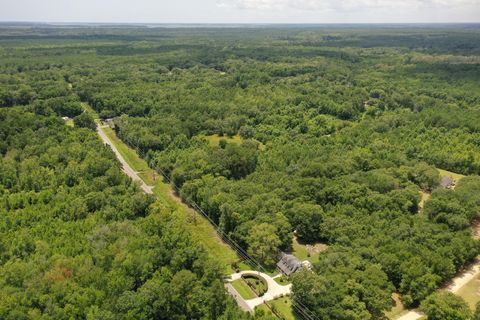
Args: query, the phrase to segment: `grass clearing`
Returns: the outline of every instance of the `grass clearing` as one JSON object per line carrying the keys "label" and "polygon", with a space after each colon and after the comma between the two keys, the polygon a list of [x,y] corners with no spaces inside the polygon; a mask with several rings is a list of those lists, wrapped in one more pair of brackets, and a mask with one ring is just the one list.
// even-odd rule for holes
{"label": "grass clearing", "polygon": [[456,294],[464,299],[468,304],[472,310],[475,310],[475,307],[478,302],[480,302],[480,275],[478,275],[472,279],[468,282],[456,292]]}
{"label": "grass clearing", "polygon": [[227,141],[227,143],[231,143],[240,144],[242,141],[242,139],[238,134],[231,137],[230,137],[226,135],[220,136],[218,135],[202,136],[201,137],[205,138],[209,143],[212,146],[218,146],[221,139],[223,139]]}
{"label": "grass clearing", "polygon": [[328,249],[327,245],[322,243],[306,244],[302,244],[295,236],[292,243],[292,254],[301,260],[307,260],[313,263],[318,262],[320,253]]}
{"label": "grass clearing", "polygon": [[232,282],[231,283],[231,284],[235,289],[243,298],[247,300],[252,299],[257,297],[250,287],[247,285],[243,279],[239,279]]}
{"label": "grass clearing", "polygon": [[67,126],[72,127],[74,127],[74,124],[73,119],[67,119],[69,120],[65,120],[67,121],[65,122]]}
{"label": "grass clearing", "polygon": [[466,176],[461,174],[460,174],[445,170],[436,168],[439,172],[441,177],[449,176],[456,180],[457,182],[464,177]]}
{"label": "grass clearing", "polygon": [[[210,145],[215,147],[220,145],[219,144],[220,140],[223,139],[228,143],[240,144],[243,140],[240,136],[238,134],[231,137],[230,137],[226,135],[221,136],[219,135],[208,135],[210,136],[201,135],[198,137],[206,139]],[[256,141],[260,144],[259,147],[260,150],[265,150],[265,145],[259,141],[255,140]]]}
{"label": "grass clearing", "polygon": [[170,185],[164,182],[162,178],[155,170],[151,169],[143,159],[139,157],[135,150],[128,146],[116,136],[115,132],[110,128],[107,127],[102,129],[116,147],[125,160],[135,171],[139,172],[139,176],[149,185],[155,186],[153,192],[161,202],[166,204],[176,212],[176,216],[183,221],[186,228],[191,233],[194,240],[200,242],[206,249],[209,255],[224,266],[226,275],[234,272],[230,265],[239,259],[235,252],[221,240],[213,226],[200,214],[181,202],[175,195],[172,190]]}

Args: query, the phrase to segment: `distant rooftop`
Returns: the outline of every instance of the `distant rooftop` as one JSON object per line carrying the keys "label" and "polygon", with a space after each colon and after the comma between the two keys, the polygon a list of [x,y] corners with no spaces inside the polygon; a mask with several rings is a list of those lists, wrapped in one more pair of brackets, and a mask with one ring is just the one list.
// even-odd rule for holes
{"label": "distant rooftop", "polygon": [[443,176],[445,177],[442,177],[440,182],[440,186],[444,188],[450,188],[455,185],[455,181],[452,177],[448,176]]}

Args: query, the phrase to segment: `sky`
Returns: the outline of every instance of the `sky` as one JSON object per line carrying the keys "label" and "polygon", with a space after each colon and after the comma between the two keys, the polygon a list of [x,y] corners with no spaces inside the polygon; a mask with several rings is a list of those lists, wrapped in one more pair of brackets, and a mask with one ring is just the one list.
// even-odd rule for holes
{"label": "sky", "polygon": [[319,0],[0,0],[0,21],[66,22],[98,22],[167,23],[407,23],[480,22],[480,0]]}

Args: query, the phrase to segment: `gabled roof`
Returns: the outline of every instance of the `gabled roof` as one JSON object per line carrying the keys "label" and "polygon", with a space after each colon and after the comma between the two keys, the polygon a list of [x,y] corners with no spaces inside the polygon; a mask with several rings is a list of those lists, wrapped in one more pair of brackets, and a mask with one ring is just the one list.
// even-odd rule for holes
{"label": "gabled roof", "polygon": [[288,254],[281,252],[279,255],[280,260],[277,264],[277,266],[282,272],[283,273],[288,276],[295,272],[302,267],[302,262],[296,257],[294,255]]}

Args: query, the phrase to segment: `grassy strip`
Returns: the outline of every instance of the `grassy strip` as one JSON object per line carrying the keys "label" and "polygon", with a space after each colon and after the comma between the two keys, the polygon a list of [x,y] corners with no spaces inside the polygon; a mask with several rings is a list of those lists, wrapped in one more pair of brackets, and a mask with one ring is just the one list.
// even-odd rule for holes
{"label": "grassy strip", "polygon": [[85,103],[82,102],[81,104],[84,111],[91,115],[94,119],[99,119],[99,117],[97,113],[95,111],[89,104]]}
{"label": "grassy strip", "polygon": [[422,191],[420,193],[421,195],[421,199],[419,203],[419,208],[420,210],[424,208],[425,202],[429,199],[431,195],[428,193]]}
{"label": "grassy strip", "polygon": [[247,300],[252,299],[257,297],[250,287],[245,283],[243,279],[238,279],[232,282],[231,283],[231,284],[235,289],[243,298]]}
{"label": "grassy strip", "polygon": [[229,274],[234,273],[230,265],[239,259],[235,252],[219,238],[213,226],[201,215],[179,201],[174,195],[170,186],[162,181],[160,175],[150,168],[144,160],[138,156],[138,154],[119,139],[111,128],[103,128],[105,133],[116,147],[125,160],[135,171],[139,172],[139,176],[145,181],[147,185],[155,185],[153,191],[159,200],[171,207],[175,211],[178,218],[183,220],[186,227],[192,235],[192,237],[203,245],[211,256],[225,267],[225,274]]}
{"label": "grassy strip", "polygon": [[480,277],[476,276],[468,282],[462,287],[458,291],[456,294],[464,299],[469,305],[472,310],[475,310],[476,305],[480,300]]}
{"label": "grassy strip", "polygon": [[[147,177],[152,176],[153,172],[149,175],[145,174],[146,172],[151,171],[155,171],[148,167],[147,163],[141,158],[139,156],[136,151],[132,149],[120,140],[112,129],[108,127],[103,128],[103,130],[107,136],[117,148],[120,153],[128,164],[137,172],[139,172],[142,174],[139,174],[142,179]],[[153,180],[144,180],[147,185],[152,185],[154,184]]]}

